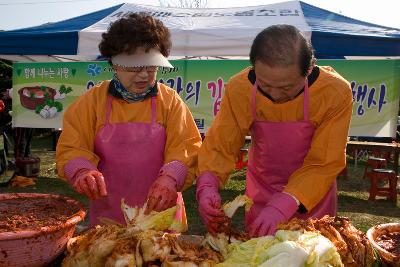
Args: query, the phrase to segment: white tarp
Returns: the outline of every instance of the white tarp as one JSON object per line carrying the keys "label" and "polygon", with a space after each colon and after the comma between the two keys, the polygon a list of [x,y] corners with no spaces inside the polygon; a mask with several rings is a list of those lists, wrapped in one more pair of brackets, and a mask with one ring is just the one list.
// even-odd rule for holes
{"label": "white tarp", "polygon": [[106,31],[112,22],[132,12],[147,12],[159,19],[170,29],[172,37],[172,45],[171,56],[239,56],[247,55],[252,42],[256,35],[263,29],[274,24],[290,24],[298,28],[311,40],[311,30],[304,17],[299,1],[289,1],[269,5],[231,8],[195,9],[170,8],[131,4],[125,4],[105,18],[79,32],[78,55],[95,55],[99,54],[98,45],[101,39],[101,34]]}

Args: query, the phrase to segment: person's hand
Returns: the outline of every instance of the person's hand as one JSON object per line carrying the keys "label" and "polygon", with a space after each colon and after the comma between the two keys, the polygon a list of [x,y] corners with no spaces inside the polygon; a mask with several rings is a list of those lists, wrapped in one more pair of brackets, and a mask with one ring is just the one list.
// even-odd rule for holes
{"label": "person's hand", "polygon": [[218,180],[219,179],[209,172],[206,172],[199,176],[196,183],[197,185],[196,197],[199,205],[199,211],[200,215],[208,230],[212,235],[215,235],[223,229],[226,225],[230,223],[230,220],[225,214],[221,208],[221,198],[218,189],[219,184]]}
{"label": "person's hand", "polygon": [[177,197],[177,182],[172,176],[164,174],[166,175],[160,175],[152,185],[150,188],[147,199],[147,205],[145,213],[146,214],[150,213],[153,210],[158,211],[162,211],[166,209],[170,208],[176,205]]}
{"label": "person's hand", "polygon": [[271,235],[275,234],[277,225],[281,223],[287,222],[295,213],[298,209],[298,206],[294,198],[288,194],[284,193],[275,193],[271,198],[270,202],[268,202],[254,221],[249,225],[248,230],[250,236],[254,237],[258,237],[267,235]]}
{"label": "person's hand", "polygon": [[74,177],[74,181],[72,185],[75,190],[79,193],[84,194],[88,197],[93,200],[97,199],[101,197],[107,196],[106,184],[102,173],[96,170],[82,169],[76,173]]}

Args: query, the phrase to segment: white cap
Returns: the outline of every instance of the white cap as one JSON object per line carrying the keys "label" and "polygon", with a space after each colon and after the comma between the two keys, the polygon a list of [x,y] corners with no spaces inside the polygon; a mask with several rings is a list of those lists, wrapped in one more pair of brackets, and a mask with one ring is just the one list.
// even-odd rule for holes
{"label": "white cap", "polygon": [[138,48],[134,54],[130,54],[124,53],[113,56],[111,59],[113,65],[117,65],[123,67],[132,67],[151,66],[155,66],[173,68],[171,64],[159,51],[155,49],[151,49],[147,52],[145,52],[144,48]]}

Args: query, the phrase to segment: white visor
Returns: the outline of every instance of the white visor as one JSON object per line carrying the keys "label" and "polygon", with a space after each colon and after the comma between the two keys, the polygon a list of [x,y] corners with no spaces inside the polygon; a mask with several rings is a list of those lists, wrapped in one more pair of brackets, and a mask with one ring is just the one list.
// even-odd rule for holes
{"label": "white visor", "polygon": [[151,49],[146,53],[143,48],[138,48],[134,54],[128,54],[124,53],[113,56],[111,59],[113,65],[117,65],[123,67],[133,67],[152,66],[165,67],[170,68],[174,68],[171,64],[159,51],[155,49]]}

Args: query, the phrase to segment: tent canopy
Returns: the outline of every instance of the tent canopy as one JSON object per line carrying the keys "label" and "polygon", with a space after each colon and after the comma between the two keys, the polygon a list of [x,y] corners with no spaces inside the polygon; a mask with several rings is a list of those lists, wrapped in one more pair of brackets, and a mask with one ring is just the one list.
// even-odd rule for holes
{"label": "tent canopy", "polygon": [[300,1],[290,1],[267,5],[229,8],[197,9],[171,8],[131,4],[122,4],[85,15],[54,23],[50,23],[39,26],[16,30],[0,32],[0,57],[16,61],[55,61],[88,60],[96,59],[99,55],[98,46],[102,33],[106,31],[110,23],[130,13],[144,11],[149,13],[162,21],[171,31],[173,47],[171,51],[171,56],[183,57],[188,56],[248,56],[249,50],[254,37],[263,29],[270,25],[284,23],[293,25],[299,28],[312,42],[317,58],[343,58],[347,56],[371,56],[396,57],[400,56],[400,29],[391,28],[360,21],[313,6]]}

